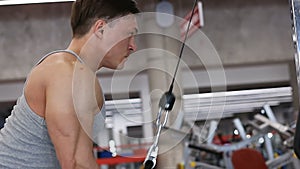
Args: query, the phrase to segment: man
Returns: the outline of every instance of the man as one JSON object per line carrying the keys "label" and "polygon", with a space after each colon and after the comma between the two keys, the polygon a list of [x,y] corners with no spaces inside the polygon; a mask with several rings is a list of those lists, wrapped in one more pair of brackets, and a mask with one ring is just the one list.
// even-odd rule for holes
{"label": "man", "polygon": [[131,52],[136,50],[136,46],[134,40],[134,35],[137,31],[137,26],[134,14],[139,12],[134,1],[130,0],[77,0],[72,6],[71,24],[73,33],[73,37],[67,49],[63,50],[55,51],[43,57],[33,69],[27,78],[22,95],[18,101],[0,134],[0,168],[27,168],[33,169],[38,168],[53,169],[57,168],[68,169],[99,169],[92,152],[93,144],[93,133],[98,133],[94,126],[99,126],[104,125],[104,100],[102,91],[96,76],[96,71],[103,67],[114,69],[119,69],[123,67],[124,63]]}

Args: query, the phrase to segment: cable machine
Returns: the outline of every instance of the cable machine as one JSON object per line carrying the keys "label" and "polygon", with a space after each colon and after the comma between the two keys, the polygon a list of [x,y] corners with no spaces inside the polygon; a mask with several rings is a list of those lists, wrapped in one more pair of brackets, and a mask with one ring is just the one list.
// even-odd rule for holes
{"label": "cable machine", "polygon": [[[299,47],[300,39],[300,0],[292,0],[290,2],[291,8],[291,12],[292,26],[293,34],[292,36],[294,44],[295,50],[295,63],[297,80],[298,88],[298,96],[300,96],[299,92],[300,82],[300,45]],[[298,116],[295,133],[294,140],[294,151],[298,158],[300,158],[300,116]],[[299,102],[298,105],[300,104]]]}
{"label": "cable machine", "polygon": [[157,115],[156,124],[157,129],[156,136],[154,142],[150,147],[148,150],[147,155],[143,164],[144,165],[144,169],[153,169],[156,165],[156,160],[158,153],[159,150],[158,145],[161,132],[161,131],[166,124],[168,119],[169,113],[172,109],[174,105],[175,101],[175,97],[173,93],[173,88],[175,80],[178,70],[182,56],[185,46],[185,45],[191,25],[192,20],[197,4],[198,0],[195,0],[194,3],[192,10],[192,14],[190,18],[189,19],[187,30],[185,33],[184,39],[181,48],[178,61],[176,67],[173,77],[173,78],[168,91],[164,93],[160,100],[159,105],[159,110]]}

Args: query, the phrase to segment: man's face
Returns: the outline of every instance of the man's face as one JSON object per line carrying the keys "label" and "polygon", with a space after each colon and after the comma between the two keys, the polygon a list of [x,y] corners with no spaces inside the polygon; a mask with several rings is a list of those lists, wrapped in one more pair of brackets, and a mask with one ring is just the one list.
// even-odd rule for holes
{"label": "man's face", "polygon": [[115,69],[122,69],[124,66],[124,64],[131,53],[132,52],[136,51],[136,45],[135,41],[134,36],[137,32],[137,23],[136,19],[134,15],[128,15],[126,16],[118,19],[112,22],[107,24],[107,28],[103,31],[106,31],[103,35],[106,44],[109,49],[103,60],[103,66],[108,68]]}

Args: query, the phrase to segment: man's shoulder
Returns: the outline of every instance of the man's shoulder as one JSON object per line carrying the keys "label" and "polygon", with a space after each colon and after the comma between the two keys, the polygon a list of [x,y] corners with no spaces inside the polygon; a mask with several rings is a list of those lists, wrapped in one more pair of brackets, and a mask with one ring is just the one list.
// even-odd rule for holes
{"label": "man's shoulder", "polygon": [[74,58],[68,56],[68,54],[62,53],[57,53],[47,57],[43,62],[38,65],[37,65],[35,69],[44,74],[50,73],[48,74],[52,75],[56,75],[55,74],[59,75],[63,75],[66,73],[71,73],[73,72],[76,65],[78,64]]}
{"label": "man's shoulder", "polygon": [[53,83],[53,81],[66,82],[72,80],[72,78],[74,70],[74,66],[71,62],[65,61],[62,59],[58,57],[50,57],[46,59],[41,63],[33,68],[31,73],[30,75],[31,79],[39,79],[40,82],[46,85],[50,82]]}

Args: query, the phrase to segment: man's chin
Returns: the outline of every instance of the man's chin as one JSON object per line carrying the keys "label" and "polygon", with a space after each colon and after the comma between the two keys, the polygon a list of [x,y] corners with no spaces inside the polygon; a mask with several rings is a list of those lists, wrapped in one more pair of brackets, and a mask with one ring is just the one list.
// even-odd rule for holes
{"label": "man's chin", "polygon": [[114,70],[120,70],[124,69],[124,65],[120,66],[119,66]]}
{"label": "man's chin", "polygon": [[124,59],[116,68],[116,70],[122,70],[124,67],[125,63],[127,60],[128,59]]}
{"label": "man's chin", "polygon": [[119,64],[115,69],[116,70],[120,70],[124,69],[124,67],[125,63],[123,62]]}
{"label": "man's chin", "polygon": [[122,70],[124,68],[124,64],[120,64],[117,66],[106,66],[105,68],[112,70]]}

